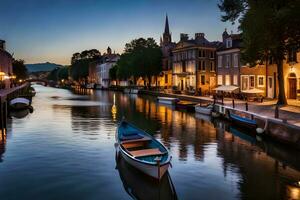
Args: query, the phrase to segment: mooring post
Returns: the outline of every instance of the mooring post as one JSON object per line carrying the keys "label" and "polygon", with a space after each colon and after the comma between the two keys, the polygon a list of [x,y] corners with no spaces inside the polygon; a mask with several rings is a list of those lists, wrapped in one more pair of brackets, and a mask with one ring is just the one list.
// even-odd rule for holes
{"label": "mooring post", "polygon": [[232,107],[235,108],[235,102],[233,98],[232,101]]}
{"label": "mooring post", "polygon": [[247,103],[246,101],[245,106],[246,111],[248,111],[248,101]]}
{"label": "mooring post", "polygon": [[275,109],[275,118],[279,118],[279,108],[278,104],[276,104]]}

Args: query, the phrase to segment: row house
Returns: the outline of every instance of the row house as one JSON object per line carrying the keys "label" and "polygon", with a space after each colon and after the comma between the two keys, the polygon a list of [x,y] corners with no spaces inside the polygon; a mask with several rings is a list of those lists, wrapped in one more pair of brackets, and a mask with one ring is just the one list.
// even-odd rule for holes
{"label": "row house", "polygon": [[204,33],[196,33],[194,39],[189,39],[187,34],[181,34],[180,39],[176,46],[172,51],[173,55],[173,65],[172,69],[173,77],[173,85],[177,90],[184,91],[195,91],[199,94],[209,94],[216,85],[216,71],[215,58],[216,50],[220,44],[219,42],[209,42],[205,37]]}
{"label": "row house", "polygon": [[12,55],[8,52],[6,50],[5,42],[4,40],[0,40],[0,89],[9,88],[11,83],[9,78],[13,75],[13,69],[12,67],[13,59]]}

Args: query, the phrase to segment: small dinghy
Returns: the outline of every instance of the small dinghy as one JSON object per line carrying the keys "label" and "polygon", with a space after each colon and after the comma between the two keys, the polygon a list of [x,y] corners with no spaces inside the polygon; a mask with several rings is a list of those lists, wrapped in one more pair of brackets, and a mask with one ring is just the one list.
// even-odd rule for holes
{"label": "small dinghy", "polygon": [[27,109],[30,105],[30,101],[28,99],[24,98],[14,98],[16,99],[12,99],[9,103],[9,104],[11,108],[16,110]]}
{"label": "small dinghy", "polygon": [[177,104],[175,103],[179,101],[179,99],[178,98],[164,97],[157,97],[158,102],[164,104],[173,105]]}
{"label": "small dinghy", "polygon": [[171,158],[168,151],[166,147],[146,132],[123,120],[122,120],[118,127],[116,134],[117,148],[117,152],[131,165],[146,174],[156,179],[160,180],[167,171],[169,167]]}
{"label": "small dinghy", "polygon": [[245,127],[251,130],[256,130],[257,126],[257,125],[256,121],[248,118],[239,116],[240,115],[233,114],[229,112],[229,117],[233,123],[234,123],[239,126]]}
{"label": "small dinghy", "polygon": [[198,104],[193,102],[180,100],[179,102],[176,102],[176,108],[181,110],[185,110],[191,112],[195,112],[195,105]]}
{"label": "small dinghy", "polygon": [[200,105],[202,104],[197,104],[195,107],[195,112],[201,114],[207,115],[211,115],[212,114],[213,106],[209,104],[210,105],[204,106]]}

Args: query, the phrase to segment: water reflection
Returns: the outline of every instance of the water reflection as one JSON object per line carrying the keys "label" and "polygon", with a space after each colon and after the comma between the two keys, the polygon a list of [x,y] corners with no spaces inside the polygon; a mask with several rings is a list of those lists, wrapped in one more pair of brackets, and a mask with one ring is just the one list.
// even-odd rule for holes
{"label": "water reflection", "polygon": [[177,200],[177,195],[169,173],[166,173],[159,182],[145,175],[131,166],[127,164],[125,160],[120,156],[116,156],[116,168],[118,171],[125,190],[128,194],[130,196],[134,199],[149,200]]}
{"label": "water reflection", "polygon": [[5,152],[6,144],[6,132],[2,132],[1,130],[0,135],[0,162],[4,161],[3,160],[3,156]]}

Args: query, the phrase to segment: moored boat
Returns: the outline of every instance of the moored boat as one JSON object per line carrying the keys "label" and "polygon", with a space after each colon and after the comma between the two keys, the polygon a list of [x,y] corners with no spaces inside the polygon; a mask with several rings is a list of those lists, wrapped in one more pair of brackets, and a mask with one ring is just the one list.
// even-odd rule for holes
{"label": "moored boat", "polygon": [[164,97],[157,97],[158,102],[164,104],[173,105],[177,104],[175,103],[179,101],[179,99],[178,98]]}
{"label": "moored boat", "polygon": [[11,108],[16,110],[27,109],[30,105],[30,101],[28,99],[24,98],[16,98],[12,99],[9,103],[9,104]]}
{"label": "moored boat", "polygon": [[170,164],[171,157],[166,147],[146,132],[123,120],[122,120],[118,127],[116,134],[117,148],[117,152],[131,165],[146,174],[156,179],[161,179],[168,169]]}
{"label": "moored boat", "polygon": [[256,121],[245,117],[240,116],[236,114],[234,114],[229,112],[229,117],[232,122],[237,125],[240,126],[247,128],[250,130],[254,130],[255,131],[257,127],[257,125]]}
{"label": "moored boat", "polygon": [[197,103],[192,102],[188,101],[184,101],[180,100],[181,101],[176,102],[176,108],[178,109],[182,109],[192,112],[196,111],[195,110],[195,106]]}
{"label": "moored boat", "polygon": [[212,105],[202,106],[201,104],[197,104],[195,107],[195,112],[200,114],[211,115],[212,113],[213,107]]}

